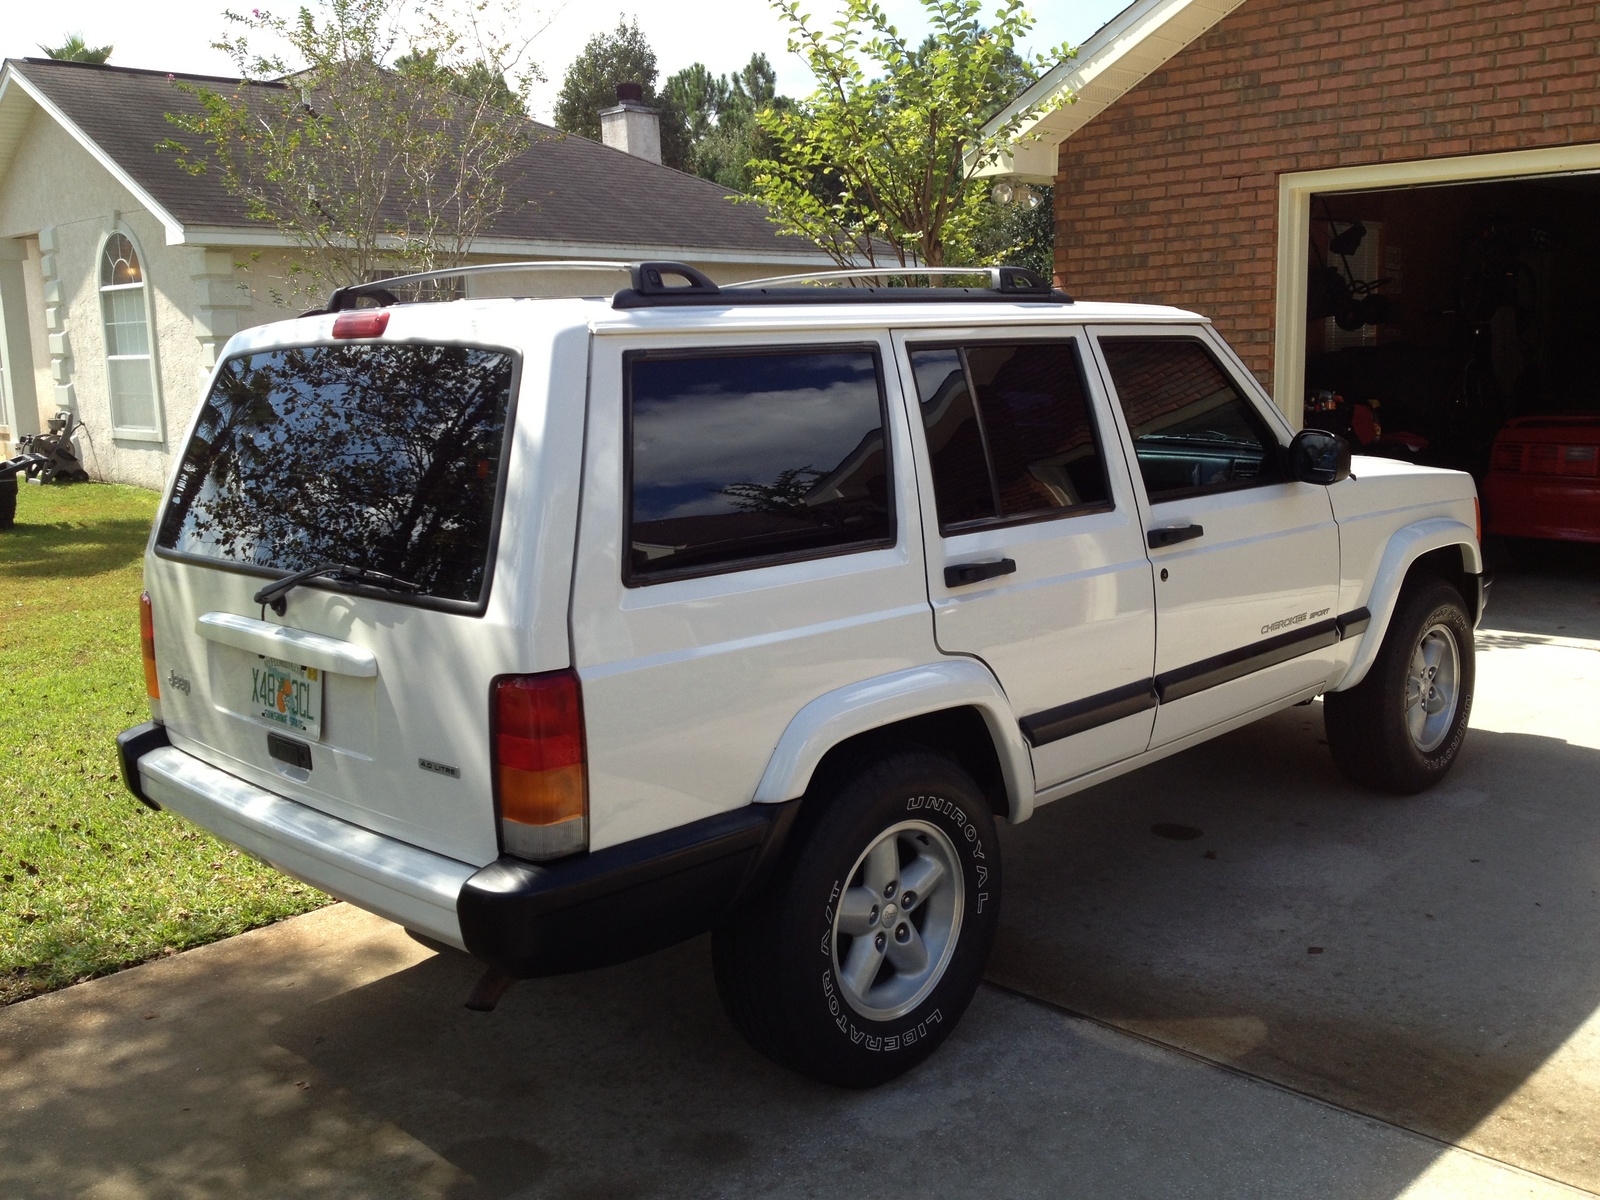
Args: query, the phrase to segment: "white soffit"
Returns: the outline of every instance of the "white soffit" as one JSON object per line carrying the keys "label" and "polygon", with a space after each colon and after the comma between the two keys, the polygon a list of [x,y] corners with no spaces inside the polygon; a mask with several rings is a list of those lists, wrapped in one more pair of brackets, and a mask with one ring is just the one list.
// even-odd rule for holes
{"label": "white soffit", "polygon": [[0,178],[6,174],[19,147],[27,125],[38,106],[22,88],[12,86],[9,69],[0,79]]}
{"label": "white soffit", "polygon": [[1053,68],[994,119],[990,126],[1000,126],[1020,113],[1068,95],[1076,99],[1024,125],[998,160],[977,171],[981,176],[1001,176],[1037,184],[1052,184],[1057,171],[1058,145],[1241,5],[1244,0],[1136,0],[1080,46],[1076,55]]}

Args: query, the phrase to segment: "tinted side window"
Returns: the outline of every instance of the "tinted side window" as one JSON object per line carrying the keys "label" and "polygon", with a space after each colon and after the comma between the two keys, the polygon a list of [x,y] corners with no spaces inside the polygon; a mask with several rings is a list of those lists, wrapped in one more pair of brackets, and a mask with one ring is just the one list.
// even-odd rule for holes
{"label": "tinted side window", "polygon": [[1187,338],[1135,338],[1109,337],[1100,339],[1116,391],[1130,428],[1145,489],[1152,500],[1183,494],[1273,482],[1283,479],[1278,444],[1260,417],[1201,343]]}
{"label": "tinted side window", "polygon": [[944,527],[995,517],[1000,508],[961,351],[953,348],[912,351],[911,358],[922,411],[940,523]]}
{"label": "tinted side window", "polygon": [[879,358],[871,348],[843,348],[767,353],[730,352],[689,356],[629,356],[630,475],[627,583],[761,565],[777,560],[862,549],[893,543],[894,529]]}
{"label": "tinted side window", "polygon": [[976,522],[1048,516],[1109,503],[1109,490],[1074,341],[977,344],[959,348],[915,348],[911,355],[929,447],[941,528],[947,530]]}

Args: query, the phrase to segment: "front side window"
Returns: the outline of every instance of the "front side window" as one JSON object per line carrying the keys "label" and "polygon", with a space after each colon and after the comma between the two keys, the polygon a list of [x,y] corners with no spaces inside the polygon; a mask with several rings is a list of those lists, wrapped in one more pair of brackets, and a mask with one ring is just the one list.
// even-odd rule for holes
{"label": "front side window", "polygon": [[940,527],[946,532],[985,522],[1024,520],[1102,508],[1110,503],[1110,492],[1074,340],[971,344],[957,347],[911,347],[910,354],[928,446]]}
{"label": "front side window", "polygon": [[404,582],[397,596],[476,604],[485,598],[514,373],[514,356],[504,351],[433,345],[364,343],[279,349],[232,358],[224,364],[200,414],[160,523],[157,548],[205,559],[287,573],[333,562],[382,572]]}
{"label": "front side window", "polygon": [[1128,422],[1146,492],[1152,501],[1206,492],[1276,482],[1284,478],[1278,443],[1253,407],[1202,343],[1190,338],[1103,337],[1100,341],[1118,398]]}
{"label": "front side window", "polygon": [[879,354],[872,348],[845,347],[763,352],[717,352],[682,355],[634,354],[628,358],[629,502],[625,580],[629,585],[890,545],[895,536]]}
{"label": "front side window", "polygon": [[106,238],[100,261],[100,291],[107,365],[108,391],[114,431],[147,435],[160,433],[147,286],[140,258],[131,240],[119,231]]}

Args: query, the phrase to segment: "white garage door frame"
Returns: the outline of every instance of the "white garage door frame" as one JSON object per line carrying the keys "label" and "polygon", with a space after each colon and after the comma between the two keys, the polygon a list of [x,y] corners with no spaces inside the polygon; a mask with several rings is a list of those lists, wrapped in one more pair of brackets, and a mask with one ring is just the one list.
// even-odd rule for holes
{"label": "white garage door frame", "polygon": [[1499,181],[1529,177],[1600,172],[1600,144],[1589,143],[1518,151],[1354,166],[1283,174],[1279,178],[1273,394],[1277,404],[1294,426],[1300,427],[1303,411],[1306,341],[1305,307],[1308,283],[1308,248],[1311,228],[1311,201],[1314,194],[1403,188],[1458,183]]}

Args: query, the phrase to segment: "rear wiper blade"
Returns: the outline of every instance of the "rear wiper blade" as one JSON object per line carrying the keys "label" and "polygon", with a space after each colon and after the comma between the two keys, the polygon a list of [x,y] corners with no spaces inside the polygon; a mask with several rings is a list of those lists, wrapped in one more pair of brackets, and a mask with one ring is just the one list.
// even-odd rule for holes
{"label": "rear wiper blade", "polygon": [[287,593],[303,583],[316,578],[340,579],[376,585],[386,590],[413,592],[422,591],[421,585],[383,572],[344,563],[325,562],[288,575],[260,589],[253,598],[255,603],[271,607],[276,615],[282,616],[287,608]]}

